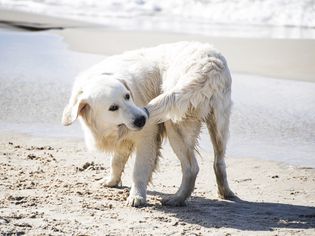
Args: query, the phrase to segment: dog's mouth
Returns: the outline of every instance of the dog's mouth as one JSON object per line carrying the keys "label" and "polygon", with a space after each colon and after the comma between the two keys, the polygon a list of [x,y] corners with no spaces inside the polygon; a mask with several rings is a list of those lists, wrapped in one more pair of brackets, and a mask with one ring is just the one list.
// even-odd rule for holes
{"label": "dog's mouth", "polygon": [[135,126],[130,127],[122,123],[122,124],[117,125],[117,126],[120,131],[123,130],[128,131],[126,130],[135,131],[139,131],[144,127],[133,127]]}
{"label": "dog's mouth", "polygon": [[126,131],[130,130],[127,125],[126,125],[122,123],[123,124],[120,124],[117,126],[119,131],[121,132],[123,129],[126,133]]}
{"label": "dog's mouth", "polygon": [[129,129],[128,128],[125,124],[120,124],[116,127],[118,127],[118,135],[119,139],[123,138],[127,134]]}
{"label": "dog's mouth", "polygon": [[131,128],[126,125],[122,123],[122,124],[117,125],[118,129],[123,130],[123,129],[126,130],[138,130],[138,128]]}

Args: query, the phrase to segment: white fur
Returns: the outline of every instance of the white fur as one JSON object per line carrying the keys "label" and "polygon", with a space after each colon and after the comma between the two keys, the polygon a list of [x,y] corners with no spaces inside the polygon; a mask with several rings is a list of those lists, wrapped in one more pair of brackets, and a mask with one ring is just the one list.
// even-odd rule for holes
{"label": "white fur", "polygon": [[[111,173],[106,185],[112,187],[119,184],[125,164],[132,152],[136,151],[136,158],[130,195],[127,202],[132,206],[145,205],[147,185],[156,166],[160,152],[160,147],[165,132],[175,153],[181,162],[183,176],[181,185],[177,193],[169,199],[164,199],[163,203],[167,205],[182,205],[193,190],[199,167],[194,153],[200,131],[201,123],[205,122],[209,130],[215,153],[214,168],[218,186],[219,195],[224,198],[230,198],[234,196],[228,185],[225,168],[224,157],[227,139],[231,106],[231,77],[225,58],[210,45],[196,42],[181,42],[162,45],[152,48],[130,51],[120,55],[110,57],[81,74],[76,80],[70,101],[66,107],[63,116],[63,123],[68,126],[79,116],[85,135],[87,146],[91,148],[96,148],[105,152],[112,152]],[[145,117],[146,123],[145,127],[134,127],[136,117]],[[109,111],[109,107],[114,104],[119,106],[118,111]],[[131,98],[126,101],[125,94],[130,94]],[[146,110],[141,107],[145,107],[149,113],[149,120]]]}

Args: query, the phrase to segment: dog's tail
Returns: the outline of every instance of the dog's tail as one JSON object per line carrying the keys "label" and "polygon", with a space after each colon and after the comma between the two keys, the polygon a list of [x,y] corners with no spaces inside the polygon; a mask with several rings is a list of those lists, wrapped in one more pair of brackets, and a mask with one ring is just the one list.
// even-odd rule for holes
{"label": "dog's tail", "polygon": [[186,117],[187,114],[195,112],[199,112],[198,116],[202,119],[206,118],[209,114],[212,104],[221,100],[224,104],[227,98],[230,104],[231,88],[231,77],[225,58],[220,54],[216,54],[218,55],[206,57],[197,63],[191,65],[191,66],[182,76],[174,87],[164,92],[152,100],[146,107],[150,115],[151,122],[160,123],[170,119],[175,122],[181,120]]}

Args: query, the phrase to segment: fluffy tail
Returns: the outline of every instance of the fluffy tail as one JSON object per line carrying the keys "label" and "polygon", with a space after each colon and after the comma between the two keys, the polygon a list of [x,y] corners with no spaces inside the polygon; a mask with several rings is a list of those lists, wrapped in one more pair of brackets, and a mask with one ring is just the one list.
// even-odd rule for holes
{"label": "fluffy tail", "polygon": [[218,55],[215,57],[208,57],[203,59],[197,63],[192,64],[176,83],[175,87],[167,90],[152,100],[146,107],[150,115],[151,122],[160,123],[170,119],[175,122],[179,121],[185,117],[189,111],[194,110],[200,112],[201,120],[209,114],[213,97],[217,98],[214,100],[221,99],[230,98],[231,86],[231,76],[225,60],[223,56]]}

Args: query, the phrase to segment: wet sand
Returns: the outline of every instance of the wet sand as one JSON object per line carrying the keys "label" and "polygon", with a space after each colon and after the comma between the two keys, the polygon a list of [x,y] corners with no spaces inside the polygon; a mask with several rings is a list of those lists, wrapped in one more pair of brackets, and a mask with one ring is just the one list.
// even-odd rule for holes
{"label": "wet sand", "polygon": [[[144,47],[154,46],[163,43],[167,43],[181,41],[197,41],[211,43],[225,55],[229,62],[230,67],[232,71],[287,79],[301,80],[315,82],[315,67],[313,66],[315,59],[315,40],[299,39],[300,40],[290,39],[261,39],[206,37],[207,36],[159,32],[125,32],[110,30],[102,30],[91,28],[83,29],[68,29],[57,32],[65,37],[65,41],[69,44],[71,49],[85,52],[110,55],[120,53],[124,51]],[[106,38],[106,45],[102,42]]]}
{"label": "wet sand", "polygon": [[56,33],[62,35],[65,41],[69,44],[71,49],[78,51],[106,55],[116,54],[128,50],[157,45],[162,43],[166,43],[186,40],[190,41],[194,40],[213,44],[217,48],[224,53],[228,60],[232,71],[261,75],[279,78],[299,80],[315,82],[315,67],[313,66],[315,59],[315,40],[307,39],[270,39],[219,37],[214,37],[166,32],[140,32],[130,31],[124,32],[115,30],[98,25],[73,20],[63,19],[47,16],[10,10],[0,9],[0,21],[24,28],[35,29],[57,29]]}

